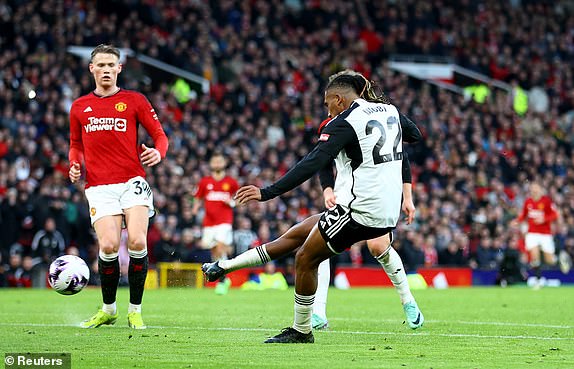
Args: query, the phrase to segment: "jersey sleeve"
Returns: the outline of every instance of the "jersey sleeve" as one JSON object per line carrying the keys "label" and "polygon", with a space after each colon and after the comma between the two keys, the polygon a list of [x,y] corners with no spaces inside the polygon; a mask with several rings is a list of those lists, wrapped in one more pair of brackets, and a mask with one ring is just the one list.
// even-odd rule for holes
{"label": "jersey sleeve", "polygon": [[313,150],[300,161],[280,179],[271,186],[261,189],[261,201],[265,201],[273,198],[291,190],[301,184],[327,165],[328,163],[332,162],[339,152],[356,135],[350,124],[343,119],[336,119],[324,127],[319,139],[318,143]]}
{"label": "jersey sleeve", "polygon": [[401,113],[399,112],[400,123],[403,134],[403,140],[408,143],[416,143],[422,139],[422,134],[419,129],[413,121]]}
{"label": "jersey sleeve", "polygon": [[545,206],[545,222],[552,222],[558,219],[558,212],[555,207],[552,201],[548,196],[547,198],[547,206]]}
{"label": "jersey sleeve", "polygon": [[334,159],[343,148],[354,138],[356,138],[356,133],[350,124],[344,118],[336,118],[322,129],[316,148],[329,154]]}
{"label": "jersey sleeve", "polygon": [[82,139],[82,129],[81,124],[76,114],[77,110],[74,103],[71,108],[70,115],[70,141],[69,154],[68,156],[70,164],[77,163],[82,164],[84,160],[84,149]]}
{"label": "jersey sleeve", "polygon": [[233,178],[231,179],[232,183],[230,192],[233,194],[235,194],[239,188],[239,185],[237,181]]}
{"label": "jersey sleeve", "polygon": [[410,162],[408,158],[408,156],[407,152],[403,152],[402,167],[402,173],[403,183],[412,183],[412,178]]}
{"label": "jersey sleeve", "polygon": [[168,140],[155,111],[145,96],[138,94],[141,97],[138,101],[137,117],[138,121],[142,124],[148,133],[152,138],[154,142],[155,148],[159,151],[162,158],[166,157],[168,146]]}
{"label": "jersey sleeve", "polygon": [[206,179],[202,178],[196,187],[193,193],[193,196],[196,198],[202,199],[205,197],[206,193],[206,187],[205,180]]}
{"label": "jersey sleeve", "polygon": [[320,168],[319,175],[320,183],[323,190],[324,190],[329,187],[334,188],[335,179],[333,169],[333,161],[332,161],[328,163],[321,169]]}
{"label": "jersey sleeve", "polygon": [[527,207],[529,200],[528,198],[524,203],[521,211],[518,217],[518,221],[520,222],[524,221],[527,215],[528,208]]}

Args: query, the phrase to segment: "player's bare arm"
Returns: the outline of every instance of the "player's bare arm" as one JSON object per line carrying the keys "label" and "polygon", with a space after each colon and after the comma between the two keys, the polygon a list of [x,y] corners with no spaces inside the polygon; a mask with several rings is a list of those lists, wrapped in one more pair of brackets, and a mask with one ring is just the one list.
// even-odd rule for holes
{"label": "player's bare arm", "polygon": [[403,183],[403,197],[402,210],[406,215],[406,224],[410,224],[414,221],[416,213],[416,209],[413,201],[412,194],[412,183]]}

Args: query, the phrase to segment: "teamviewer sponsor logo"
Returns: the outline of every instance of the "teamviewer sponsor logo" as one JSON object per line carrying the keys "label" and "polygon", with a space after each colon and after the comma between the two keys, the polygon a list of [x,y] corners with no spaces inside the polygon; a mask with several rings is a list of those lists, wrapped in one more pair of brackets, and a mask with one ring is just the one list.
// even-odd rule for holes
{"label": "teamviewer sponsor logo", "polygon": [[118,132],[126,132],[127,128],[127,120],[122,118],[106,118],[88,117],[88,124],[84,126],[86,133],[94,132],[99,131],[110,131],[114,130]]}

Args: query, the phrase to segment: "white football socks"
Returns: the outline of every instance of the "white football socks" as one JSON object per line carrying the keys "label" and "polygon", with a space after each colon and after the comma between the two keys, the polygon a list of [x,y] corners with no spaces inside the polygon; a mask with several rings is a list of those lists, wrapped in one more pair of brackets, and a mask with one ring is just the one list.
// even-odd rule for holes
{"label": "white football socks", "polygon": [[312,328],[311,318],[312,316],[313,304],[315,295],[306,296],[295,293],[294,315],[294,319],[293,328],[298,331],[302,333],[307,334],[311,332]]}
{"label": "white football socks", "polygon": [[313,313],[326,320],[326,310],[327,300],[330,278],[330,260],[328,259],[320,263],[318,269],[318,283],[313,306]]}
{"label": "white football socks", "polygon": [[103,304],[102,309],[105,313],[112,315],[115,315],[117,310],[116,303],[116,302],[111,303],[113,304]]}
{"label": "white football socks", "polygon": [[234,258],[227,260],[220,260],[218,263],[219,266],[229,272],[247,267],[255,266],[265,264],[271,260],[266,250],[266,246],[265,244],[252,249],[250,249],[239,255]]}
{"label": "white football socks", "polygon": [[410,290],[403,263],[400,257],[393,247],[390,245],[388,251],[376,258],[383,268],[389,277],[399,295],[402,304],[414,301],[414,298]]}
{"label": "white football socks", "polygon": [[135,304],[129,303],[128,312],[128,314],[134,312],[141,313],[141,304]]}

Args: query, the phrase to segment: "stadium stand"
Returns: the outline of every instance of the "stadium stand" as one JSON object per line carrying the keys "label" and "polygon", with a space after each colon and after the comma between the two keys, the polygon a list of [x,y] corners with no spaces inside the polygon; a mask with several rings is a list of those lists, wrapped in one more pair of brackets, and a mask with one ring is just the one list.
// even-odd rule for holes
{"label": "stadium stand", "polygon": [[[73,99],[93,89],[86,62],[66,52],[69,45],[95,46],[101,43],[113,43],[204,77],[211,81],[210,94],[191,94],[187,99],[172,93],[178,79],[128,58],[129,67],[120,79],[120,86],[145,92],[158,114],[171,143],[166,161],[149,171],[149,183],[155,190],[157,213],[149,233],[150,261],[156,260],[157,243],[174,245],[183,255],[193,255],[200,234],[199,223],[190,216],[192,189],[209,170],[206,158],[218,147],[230,158],[230,173],[242,183],[267,184],[288,170],[314,143],[317,127],[325,117],[322,89],[329,75],[343,68],[353,68],[380,84],[396,105],[422,128],[425,141],[408,149],[412,163],[417,220],[412,227],[399,226],[395,243],[410,269],[433,266],[444,259],[475,267],[495,268],[499,258],[520,230],[509,225],[525,200],[528,180],[540,180],[561,213],[555,232],[557,246],[574,256],[574,63],[574,10],[568,1],[399,1],[353,2],[341,0],[203,1],[172,2],[158,1],[77,2],[48,0],[23,2],[10,0],[0,3],[0,259],[7,263],[15,252],[29,257],[33,235],[52,217],[69,246],[75,246],[91,266],[97,252],[81,187],[68,183],[68,112]],[[451,58],[458,65],[531,92],[527,113],[516,111],[514,95],[494,88],[482,104],[390,70],[387,61],[392,54],[433,55]],[[313,180],[277,200],[236,208],[238,219],[248,218],[260,242],[276,237],[292,224],[323,208],[319,181]],[[486,261],[476,251],[485,239],[494,256]],[[461,255],[446,258],[447,248]],[[340,262],[350,262],[350,257],[342,254]],[[362,262],[367,264],[371,257],[365,253]],[[183,232],[188,235],[184,245],[181,240]]]}

